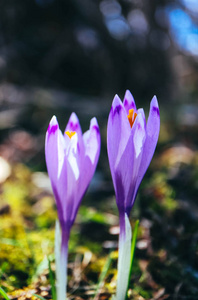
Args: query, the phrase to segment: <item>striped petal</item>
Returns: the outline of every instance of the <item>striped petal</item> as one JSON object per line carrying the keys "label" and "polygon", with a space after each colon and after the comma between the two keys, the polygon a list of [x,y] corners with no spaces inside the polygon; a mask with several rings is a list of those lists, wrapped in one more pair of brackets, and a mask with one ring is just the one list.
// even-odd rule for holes
{"label": "striped petal", "polygon": [[56,117],[54,116],[51,120],[46,134],[45,147],[45,151],[46,163],[49,176],[51,181],[52,187],[54,193],[58,211],[59,218],[61,225],[63,225],[64,215],[63,210],[64,204],[64,200],[63,196],[65,183],[67,179],[67,175],[65,163],[65,142],[62,134],[59,127]]}
{"label": "striped petal", "polygon": [[70,117],[66,127],[65,131],[70,131],[75,132],[79,135],[77,136],[82,136],[82,132],[81,128],[77,115],[73,112]]}
{"label": "striped petal", "polygon": [[[139,168],[141,162],[142,156],[142,150],[145,142],[146,134],[145,121],[142,114],[139,113],[131,130],[131,134],[127,144],[115,172],[117,178],[119,177],[121,182],[118,186],[118,179],[116,181],[117,183],[116,190],[118,193],[117,202],[118,206],[124,206],[124,210],[129,214],[133,204],[133,196],[135,187],[135,183],[137,180]],[[121,185],[122,189],[118,192],[118,189]],[[124,195],[121,194],[121,191],[124,191]]]}
{"label": "striped petal", "polygon": [[119,97],[116,95],[114,98],[109,116],[108,120],[107,129],[107,148],[111,172],[114,184],[114,186],[116,185],[115,180],[114,171],[115,173],[115,165],[118,164],[129,138],[131,130],[130,125],[128,121],[126,112],[124,107]]}
{"label": "striped petal", "polygon": [[136,184],[135,193],[136,194],[140,184],[147,169],[149,165],[154,154],[154,153],[157,143],[159,135],[160,127],[160,115],[158,103],[156,96],[154,96],[150,104],[150,109],[149,116],[147,121],[146,130],[146,139],[144,144],[142,158],[141,163],[139,168],[138,177]]}
{"label": "striped petal", "polygon": [[99,127],[96,118],[93,118],[90,122],[90,127],[88,131],[83,134],[83,139],[85,150],[84,156],[81,156],[80,172],[80,176],[77,183],[78,187],[77,191],[76,200],[75,199],[76,204],[73,213],[74,218],[76,214],[81,200],[87,189],[94,174],[98,160],[100,151],[100,136]]}
{"label": "striped petal", "polygon": [[123,103],[124,106],[127,114],[128,115],[130,109],[134,109],[135,111],[137,110],[136,107],[135,101],[132,95],[129,90],[126,90]]}

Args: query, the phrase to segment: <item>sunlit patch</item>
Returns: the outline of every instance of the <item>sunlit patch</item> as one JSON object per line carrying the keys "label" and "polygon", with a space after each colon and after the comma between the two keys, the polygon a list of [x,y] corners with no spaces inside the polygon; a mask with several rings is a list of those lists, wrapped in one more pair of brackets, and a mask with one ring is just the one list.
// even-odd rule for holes
{"label": "sunlit patch", "polygon": [[77,133],[75,131],[66,131],[65,133],[70,139]]}
{"label": "sunlit patch", "polygon": [[138,113],[134,112],[134,109],[130,109],[129,112],[128,116],[127,116],[131,127],[131,129],[133,125],[137,116],[137,114]]}

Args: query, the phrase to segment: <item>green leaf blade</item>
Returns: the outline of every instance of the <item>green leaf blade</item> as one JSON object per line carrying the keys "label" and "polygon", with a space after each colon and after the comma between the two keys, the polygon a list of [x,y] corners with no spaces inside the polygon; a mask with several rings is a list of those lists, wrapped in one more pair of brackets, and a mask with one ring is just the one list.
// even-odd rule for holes
{"label": "green leaf blade", "polygon": [[4,290],[4,289],[0,287],[0,294],[5,298],[3,299],[9,300],[10,300],[10,299],[7,294]]}

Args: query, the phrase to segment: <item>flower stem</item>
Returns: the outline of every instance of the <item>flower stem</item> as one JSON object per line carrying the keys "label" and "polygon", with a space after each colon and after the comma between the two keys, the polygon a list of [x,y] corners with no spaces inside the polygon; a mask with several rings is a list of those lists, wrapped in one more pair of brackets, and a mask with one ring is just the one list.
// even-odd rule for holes
{"label": "flower stem", "polygon": [[67,272],[68,252],[68,248],[69,232],[67,231],[62,231],[62,234],[60,228],[58,221],[56,224],[55,243],[55,248],[56,268],[56,284],[57,300],[64,300],[66,299],[67,287]]}
{"label": "flower stem", "polygon": [[125,226],[126,228],[126,223],[125,214],[123,213],[122,212],[119,216],[120,228],[119,241],[119,245],[123,239],[124,241],[126,237],[126,230]]}
{"label": "flower stem", "polygon": [[131,227],[127,214],[125,214],[124,220],[119,220],[121,221],[120,226],[119,247],[118,268],[117,288],[116,295],[116,300],[121,300],[125,299],[125,296],[127,291],[129,275],[130,270],[131,252],[131,242],[132,234]]}

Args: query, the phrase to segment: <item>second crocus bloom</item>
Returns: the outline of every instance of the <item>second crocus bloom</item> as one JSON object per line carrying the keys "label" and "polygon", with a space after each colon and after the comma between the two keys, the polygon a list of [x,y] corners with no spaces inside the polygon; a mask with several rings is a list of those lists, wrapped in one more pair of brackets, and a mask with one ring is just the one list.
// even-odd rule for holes
{"label": "second crocus bloom", "polygon": [[110,167],[115,191],[117,205],[119,210],[120,226],[119,245],[118,272],[116,296],[112,299],[117,300],[124,300],[126,296],[132,259],[131,258],[131,245],[132,233],[129,218],[130,213],[134,203],[139,186],[150,163],[154,153],[158,139],[160,127],[160,116],[157,98],[154,96],[151,102],[149,116],[147,122],[146,121],[144,111],[143,109],[137,109],[133,97],[129,91],[126,91],[123,103],[117,95],[114,98],[108,120],[107,131],[107,147]]}
{"label": "second crocus bloom", "polygon": [[124,216],[125,212],[129,216],[140,184],[153,156],[158,139],[160,127],[160,116],[157,98],[154,96],[151,102],[149,116],[147,122],[146,121],[144,111],[143,109],[137,109],[133,97],[127,89],[123,103],[117,95],[114,98],[109,116],[107,128],[107,145],[109,161],[112,177],[116,195],[116,200],[119,211],[121,224],[124,223]]}
{"label": "second crocus bloom", "polygon": [[[51,120],[46,134],[45,147],[45,155],[47,168],[56,202],[61,231],[57,228],[56,235],[62,234],[60,238],[56,236],[56,240],[60,241],[60,257],[57,258],[57,266],[59,265],[57,277],[57,286],[58,300],[65,299],[66,285],[66,272],[68,249],[68,243],[71,227],[74,222],[79,206],[84,195],[94,174],[98,160],[100,151],[100,136],[98,124],[96,118],[93,118],[90,123],[90,129],[83,134],[82,133],[79,121],[75,113],[72,113],[63,135],[60,129],[55,115]],[[57,256],[59,256],[59,251],[57,249]]]}

